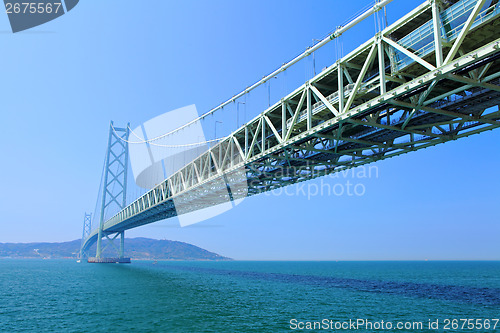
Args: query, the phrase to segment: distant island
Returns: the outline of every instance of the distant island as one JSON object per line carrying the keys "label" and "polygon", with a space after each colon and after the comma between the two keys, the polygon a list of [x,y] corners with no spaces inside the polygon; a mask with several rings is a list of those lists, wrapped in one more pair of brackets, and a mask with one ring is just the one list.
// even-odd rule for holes
{"label": "distant island", "polygon": [[[206,250],[191,244],[177,241],[165,240],[158,240],[139,237],[141,238],[131,238],[125,240],[125,250],[126,256],[134,259],[157,260],[231,260],[231,259]],[[55,243],[0,243],[0,258],[42,258],[47,259],[70,258],[76,258],[79,252],[81,240],[74,240],[74,241]],[[112,257],[116,257],[116,251],[110,246],[103,251],[103,256]],[[95,243],[89,252],[95,255]]]}

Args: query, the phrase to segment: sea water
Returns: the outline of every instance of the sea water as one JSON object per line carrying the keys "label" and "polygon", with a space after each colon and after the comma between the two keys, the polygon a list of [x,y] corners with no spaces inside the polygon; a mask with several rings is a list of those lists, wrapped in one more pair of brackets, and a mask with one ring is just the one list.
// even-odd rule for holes
{"label": "sea water", "polygon": [[77,263],[73,260],[60,260],[0,259],[0,332],[263,332],[320,331],[355,332],[500,332],[500,322],[493,326],[500,316],[500,262],[331,262],[157,261],[134,261],[130,264],[97,264]]}

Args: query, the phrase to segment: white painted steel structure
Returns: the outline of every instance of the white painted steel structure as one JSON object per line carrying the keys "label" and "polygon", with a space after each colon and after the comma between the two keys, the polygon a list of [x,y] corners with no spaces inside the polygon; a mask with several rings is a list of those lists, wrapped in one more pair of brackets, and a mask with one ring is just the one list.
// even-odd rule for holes
{"label": "white painted steel structure", "polygon": [[[500,79],[500,7],[495,1],[485,0],[438,1],[428,0],[283,98],[147,193],[142,196],[104,223],[103,230],[107,235],[177,215],[172,199],[182,197],[186,201],[190,201],[190,193],[197,192],[191,203],[192,211],[207,207],[227,191],[214,185],[233,177],[232,182],[242,181],[248,188],[249,196],[342,170],[388,158],[499,127]],[[97,230],[87,237],[84,248],[88,248],[97,239]],[[244,166],[247,179],[234,178],[234,171]],[[306,52],[310,53],[328,42],[324,40]],[[256,84],[261,84],[278,72],[274,72]],[[382,1],[380,7],[390,1]]]}

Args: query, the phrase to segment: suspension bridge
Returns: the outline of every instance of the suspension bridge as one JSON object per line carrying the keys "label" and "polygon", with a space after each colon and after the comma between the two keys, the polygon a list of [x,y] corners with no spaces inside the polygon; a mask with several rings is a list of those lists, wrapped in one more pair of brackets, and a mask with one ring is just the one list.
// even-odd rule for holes
{"label": "suspension bridge", "polygon": [[[500,126],[500,27],[500,6],[497,0],[428,0],[325,69],[227,136],[210,145],[208,149],[129,204],[126,203],[128,152],[131,127],[115,127],[111,122],[101,193],[101,212],[98,225],[92,230],[89,215],[85,216],[81,253],[82,258],[88,257],[90,246],[97,242],[95,262],[128,262],[124,255],[124,230],[207,208],[225,200],[232,201],[336,172],[477,134]],[[243,96],[338,37],[344,32],[387,5],[391,0],[380,1],[356,18],[261,80],[205,114],[201,118],[213,113]],[[103,258],[103,239],[115,240],[118,236],[120,241],[117,258]],[[106,219],[103,210],[112,202],[121,208],[116,214]],[[118,165],[118,171],[111,171],[110,165]],[[109,190],[111,186],[118,186],[119,192]],[[183,203],[182,212],[179,208],[179,202]],[[154,142],[155,138],[143,141]],[[187,123],[175,131],[191,124]]]}

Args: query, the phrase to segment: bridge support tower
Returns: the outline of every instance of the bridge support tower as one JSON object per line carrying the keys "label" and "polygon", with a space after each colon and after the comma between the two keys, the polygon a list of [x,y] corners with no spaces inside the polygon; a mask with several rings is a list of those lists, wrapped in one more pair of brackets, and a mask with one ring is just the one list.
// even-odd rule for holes
{"label": "bridge support tower", "polygon": [[84,249],[84,243],[86,238],[90,235],[91,231],[91,227],[92,223],[91,224],[92,218],[92,214],[86,213],[84,215],[83,229],[81,247],[78,259],[85,259],[89,257],[88,253],[89,252]]}
{"label": "bridge support tower", "polygon": [[[104,224],[106,217],[106,211],[110,209],[116,210],[117,212],[125,208],[126,204],[128,164],[128,150],[129,124],[124,128],[115,127],[111,121],[109,130],[108,145],[105,160],[102,189],[96,255],[95,259],[90,257],[88,262],[105,263],[130,263],[130,258],[124,258],[124,231],[118,232],[114,234],[104,232]],[[118,253],[118,258],[103,258],[103,252],[108,245],[112,245]],[[119,236],[120,238],[120,244],[119,248],[112,242]],[[108,242],[105,247],[102,242],[103,238],[107,238]]]}

